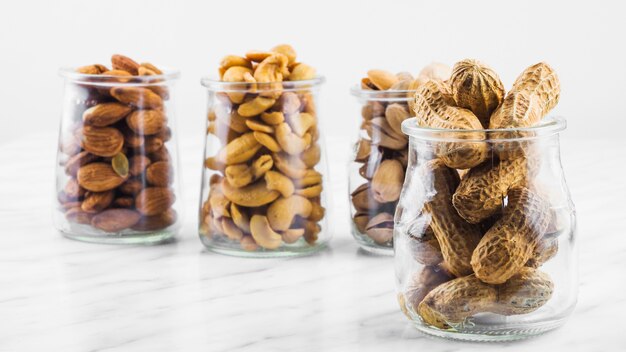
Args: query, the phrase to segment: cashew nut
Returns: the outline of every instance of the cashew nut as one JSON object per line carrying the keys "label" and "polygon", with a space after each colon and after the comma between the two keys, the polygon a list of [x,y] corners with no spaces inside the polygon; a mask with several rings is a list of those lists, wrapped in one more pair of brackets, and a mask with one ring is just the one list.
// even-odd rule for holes
{"label": "cashew nut", "polygon": [[287,68],[288,62],[288,57],[282,54],[278,53],[273,53],[268,56],[262,60],[256,68],[254,72],[254,77],[257,82],[265,83],[268,82],[279,82],[283,81],[284,76],[289,73]]}
{"label": "cashew nut", "polygon": [[306,150],[302,153],[300,157],[307,167],[311,168],[318,164],[321,158],[321,150],[319,144],[316,143],[311,146]]}
{"label": "cashew nut", "polygon": [[296,190],[295,193],[296,194],[307,198],[311,198],[318,197],[321,193],[323,189],[322,185],[321,184],[317,184],[317,185],[312,186]]}
{"label": "cashew nut", "polygon": [[265,179],[268,189],[273,190],[279,191],[283,197],[288,197],[293,195],[295,188],[293,182],[289,178],[278,172],[274,171],[267,171],[265,174]]}
{"label": "cashew nut", "polygon": [[273,153],[274,164],[278,169],[280,171],[287,176],[294,179],[299,179],[303,177],[307,174],[306,164],[300,159],[284,153]]}
{"label": "cashew nut", "polygon": [[245,122],[246,126],[250,129],[254,131],[257,131],[267,133],[273,133],[275,129],[271,126],[269,126],[260,122],[256,120],[251,119],[247,119]]}
{"label": "cashew nut", "polygon": [[294,155],[298,155],[310,146],[311,142],[311,134],[305,134],[304,137],[300,137],[292,132],[291,129],[287,123],[282,123],[276,127],[276,138],[279,144],[283,150],[289,154]]}
{"label": "cashew nut", "polygon": [[279,247],[282,243],[282,236],[279,234],[273,231],[268,222],[268,218],[264,216],[260,215],[253,215],[250,224],[251,234],[256,243],[262,247],[268,249],[275,249]]}
{"label": "cashew nut", "polygon": [[230,212],[233,222],[242,230],[247,233],[250,233],[250,220],[248,214],[243,211],[235,203],[231,203],[230,208]]}
{"label": "cashew nut", "polygon": [[325,208],[320,205],[319,200],[316,201],[311,201],[312,206],[312,210],[310,216],[309,214],[308,220],[316,222],[320,221],[324,217],[325,213]]}
{"label": "cashew nut", "polygon": [[308,113],[303,113],[288,115],[287,119],[291,128],[298,136],[303,137],[306,132],[312,127],[316,125],[316,120],[314,116]]}
{"label": "cashew nut", "polygon": [[284,243],[290,244],[294,243],[298,240],[303,236],[305,232],[305,228],[300,228],[296,229],[289,229],[283,232],[282,235],[282,239]]}
{"label": "cashew nut", "polygon": [[243,236],[243,232],[236,225],[231,218],[222,218],[221,223],[224,234],[230,239],[233,240],[241,240]]}
{"label": "cashew nut", "polygon": [[234,187],[243,187],[255,181],[264,175],[267,171],[271,169],[273,165],[273,161],[270,155],[262,155],[249,166],[246,163],[231,165],[225,168],[225,175],[229,182]]}
{"label": "cashew nut", "polygon": [[253,132],[253,133],[256,140],[262,145],[271,151],[276,153],[282,151],[282,149],[276,140],[270,135],[262,132],[256,131]]}
{"label": "cashew nut", "polygon": [[262,179],[250,185],[241,188],[237,188],[230,185],[228,181],[225,178],[221,183],[224,195],[232,202],[245,207],[258,207],[270,203],[279,197],[280,193],[277,191],[267,189],[266,181]]}
{"label": "cashew nut", "polygon": [[287,92],[282,94],[276,103],[273,109],[281,112],[286,115],[294,114],[300,111],[301,103],[296,93],[291,92]]}
{"label": "cashew nut", "polygon": [[290,227],[296,215],[306,218],[310,215],[312,208],[311,202],[307,199],[301,196],[293,195],[286,198],[281,198],[272,203],[268,208],[267,213],[267,217],[272,228],[277,231],[285,231]]}
{"label": "cashew nut", "polygon": [[233,140],[218,152],[217,157],[217,161],[230,165],[244,162],[250,159],[261,148],[261,144],[258,143],[254,137],[253,133],[247,133]]}
{"label": "cashew nut", "polygon": [[255,98],[240,105],[237,110],[240,115],[244,117],[252,117],[258,115],[262,113],[274,105],[275,99],[259,96],[255,97]]}
{"label": "cashew nut", "polygon": [[278,111],[274,111],[272,112],[265,112],[261,114],[261,119],[268,124],[273,125],[277,125],[285,121],[285,118],[283,113]]}
{"label": "cashew nut", "polygon": [[258,249],[258,245],[252,237],[248,235],[244,235],[240,241],[240,244],[241,248],[247,251],[255,251]]}

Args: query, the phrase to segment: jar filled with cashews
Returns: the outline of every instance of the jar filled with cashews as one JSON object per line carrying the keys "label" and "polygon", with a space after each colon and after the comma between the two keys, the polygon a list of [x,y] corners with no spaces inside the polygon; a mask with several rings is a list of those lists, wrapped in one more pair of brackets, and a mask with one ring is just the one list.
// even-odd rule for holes
{"label": "jar filled with cashews", "polygon": [[577,299],[577,279],[576,215],[560,162],[559,133],[565,129],[565,119],[545,116],[558,102],[560,91],[559,81],[553,69],[545,63],[536,64],[523,71],[507,93],[496,72],[477,60],[462,60],[454,66],[450,79],[444,82],[428,81],[414,94],[413,109],[416,117],[405,120],[401,129],[409,138],[409,153],[406,177],[395,215],[394,234],[397,296],[401,309],[420,331],[446,338],[480,341],[516,340],[543,333],[562,325],[574,309]]}
{"label": "jar filled with cashews", "polygon": [[199,233],[201,240],[209,250],[224,254],[251,257],[271,257],[304,255],[318,251],[326,246],[330,238],[326,225],[326,195],[324,191],[326,179],[326,166],[317,110],[317,95],[324,78],[317,76],[314,68],[296,60],[296,52],[290,45],[279,45],[268,51],[250,51],[244,56],[228,55],[222,61],[219,68],[220,80],[203,79],[202,83],[208,93],[207,132],[199,217]]}
{"label": "jar filled with cashews", "polygon": [[356,97],[360,106],[360,124],[357,141],[354,146],[353,158],[349,166],[349,186],[351,230],[353,236],[362,249],[376,254],[393,255],[393,217],[404,179],[407,164],[408,148],[408,137],[401,132],[401,123],[414,114],[411,109],[413,96],[420,85],[431,79],[442,81],[449,78],[451,69],[447,65],[440,63],[431,63],[423,68],[415,77],[409,72],[394,73],[377,69],[369,70],[359,85],[351,89],[352,95]]}

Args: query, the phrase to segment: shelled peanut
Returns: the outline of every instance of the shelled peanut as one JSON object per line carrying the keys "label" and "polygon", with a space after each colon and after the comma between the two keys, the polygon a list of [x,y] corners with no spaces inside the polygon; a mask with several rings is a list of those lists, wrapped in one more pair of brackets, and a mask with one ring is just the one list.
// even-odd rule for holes
{"label": "shelled peanut", "polygon": [[210,238],[219,238],[239,244],[243,249],[253,251],[261,248],[271,250],[300,241],[314,246],[321,230],[320,221],[324,218],[325,210],[321,203],[323,175],[315,169],[321,159],[321,148],[318,142],[319,135],[318,122],[313,93],[309,87],[283,89],[288,82],[315,79],[315,69],[308,65],[297,61],[295,49],[288,45],[280,45],[268,51],[250,51],[244,57],[232,55],[226,56],[219,66],[220,80],[240,87],[226,92],[216,92],[208,114],[208,138],[218,138],[222,148],[214,155],[210,155],[205,161],[205,166],[212,171],[210,190],[201,210],[201,233]]}
{"label": "shelled peanut", "polygon": [[[382,70],[370,70],[361,81],[361,89],[380,92],[380,99],[370,99],[363,105],[361,113],[362,119],[361,128],[366,132],[357,143],[355,162],[360,164],[359,173],[366,181],[351,193],[351,200],[354,208],[353,221],[355,229],[362,235],[368,237],[378,245],[385,246],[392,246],[393,224],[393,216],[404,180],[408,154],[408,140],[401,130],[401,123],[411,116],[410,98],[403,99],[405,90],[410,92],[431,79],[444,80],[449,77],[450,69],[443,64],[433,63],[422,70],[416,78],[406,71],[395,74]],[[389,100],[384,96],[387,92]]]}
{"label": "shelled peanut", "polygon": [[[552,236],[554,216],[548,203],[534,183],[539,167],[539,152],[530,141],[512,141],[511,138],[532,136],[523,132],[500,131],[504,129],[535,126],[557,104],[560,92],[557,75],[546,63],[540,63],[529,67],[516,80],[511,91],[507,95],[498,76],[492,69],[475,60],[463,60],[455,65],[448,81],[430,81],[422,84],[415,95],[414,111],[418,125],[432,128],[456,130],[455,141],[433,142],[432,147],[436,159],[424,163],[419,170],[428,195],[422,211],[428,218],[430,227],[422,230],[422,235],[408,232],[414,259],[425,266],[422,274],[417,274],[400,299],[427,323],[439,328],[454,328],[476,313],[487,312],[505,315],[526,314],[538,309],[550,299],[554,286],[548,275],[537,270],[558,252],[558,240]],[[499,129],[485,133],[484,128]]]}
{"label": "shelled peanut", "polygon": [[75,120],[69,131],[63,132],[60,148],[62,155],[60,161],[67,177],[67,183],[57,197],[69,223],[87,225],[108,233],[129,233],[160,230],[168,227],[176,222],[177,216],[172,206],[176,199],[172,185],[174,172],[166,144],[171,138],[165,103],[169,98],[169,93],[163,82],[156,79],[146,85],[139,76],[151,76],[163,74],[154,64],[138,63],[123,55],[113,55],[111,59],[112,69],[99,64],[77,68],[78,73],[92,75],[94,84],[77,83],[77,89],[86,93],[86,99],[78,101],[74,109]]}

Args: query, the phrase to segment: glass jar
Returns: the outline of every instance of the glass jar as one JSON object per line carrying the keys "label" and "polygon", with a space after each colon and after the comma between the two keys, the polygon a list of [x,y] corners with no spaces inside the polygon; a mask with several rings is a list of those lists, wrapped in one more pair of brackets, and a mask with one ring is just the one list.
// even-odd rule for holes
{"label": "glass jar", "polygon": [[358,99],[361,109],[361,125],[358,136],[358,140],[354,147],[354,156],[349,166],[349,181],[351,228],[352,235],[363,249],[373,253],[389,255],[393,255],[393,217],[404,179],[408,153],[408,138],[401,132],[401,122],[413,114],[408,104],[416,90],[370,90],[355,86],[350,92]]}
{"label": "glass jar", "polygon": [[209,250],[225,254],[252,257],[296,256],[315,252],[326,246],[330,238],[326,224],[325,210],[328,196],[324,191],[327,180],[323,141],[320,131],[317,104],[318,90],[324,79],[320,77],[310,80],[288,81],[277,83],[233,83],[203,78],[202,84],[208,91],[208,110],[204,168],[202,180],[199,229],[200,239]]}
{"label": "glass jar", "polygon": [[[560,163],[559,134],[566,126],[565,120],[558,118],[546,118],[536,127],[500,130],[447,130],[419,127],[414,119],[406,120],[401,127],[409,137],[409,158],[407,174],[395,216],[394,242],[398,297],[401,308],[421,331],[442,337],[471,340],[514,340],[542,333],[562,325],[573,310],[577,299],[577,260],[575,211]],[[446,155],[457,154],[485,147],[488,155],[483,163],[469,170],[456,170],[446,166]]]}
{"label": "glass jar", "polygon": [[54,221],[57,228],[66,237],[84,241],[106,243],[157,243],[171,239],[179,230],[181,214],[177,148],[174,130],[175,113],[174,104],[174,83],[179,76],[177,70],[149,76],[125,76],[85,74],[77,73],[75,69],[62,69],[60,73],[65,82],[56,171],[56,208],[54,212]]}

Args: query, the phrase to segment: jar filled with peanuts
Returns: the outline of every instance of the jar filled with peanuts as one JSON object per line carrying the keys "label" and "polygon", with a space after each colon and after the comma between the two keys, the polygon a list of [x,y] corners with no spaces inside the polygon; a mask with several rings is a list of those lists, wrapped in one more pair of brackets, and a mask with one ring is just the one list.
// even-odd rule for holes
{"label": "jar filled with peanuts", "polygon": [[559,135],[566,127],[565,119],[545,116],[558,104],[560,93],[559,80],[554,70],[544,62],[526,68],[507,93],[496,72],[483,63],[470,59],[457,62],[447,82],[427,81],[418,88],[413,100],[414,117],[402,122],[402,131],[410,138],[407,173],[397,208],[394,235],[398,300],[402,310],[418,329],[440,337],[481,341],[515,340],[543,333],[562,325],[574,309],[577,299],[577,260],[575,211],[560,163]]}
{"label": "jar filled with peanuts", "polygon": [[351,93],[358,99],[361,114],[358,140],[354,148],[354,155],[349,167],[350,212],[352,227],[352,233],[358,244],[365,250],[379,254],[393,254],[393,218],[406,172],[408,152],[408,137],[401,132],[401,123],[412,115],[412,98],[418,86],[430,79],[443,81],[450,77],[450,67],[440,63],[433,63],[423,68],[415,79],[408,71],[395,74],[382,70],[370,70],[359,86],[352,88]]}
{"label": "jar filled with peanuts", "polygon": [[295,51],[290,45],[279,45],[268,51],[250,51],[243,56],[229,55],[220,62],[219,80],[206,78],[201,81],[208,93],[207,131],[199,217],[199,234],[201,240],[209,250],[225,254],[253,257],[295,256],[316,252],[327,245],[330,235],[325,224],[325,211],[327,196],[324,185],[326,181],[325,162],[317,105],[318,90],[324,79],[316,74],[314,68],[297,60]]}
{"label": "jar filled with peanuts", "polygon": [[170,240],[179,229],[181,212],[179,206],[180,190],[178,182],[177,151],[174,129],[174,83],[180,74],[176,71],[162,70],[149,63],[139,63],[125,56],[113,54],[110,66],[98,64],[71,69],[62,69],[60,73],[65,80],[64,101],[59,140],[56,186],[57,197],[54,218],[56,226],[66,237],[85,241],[109,243],[156,243]]}

